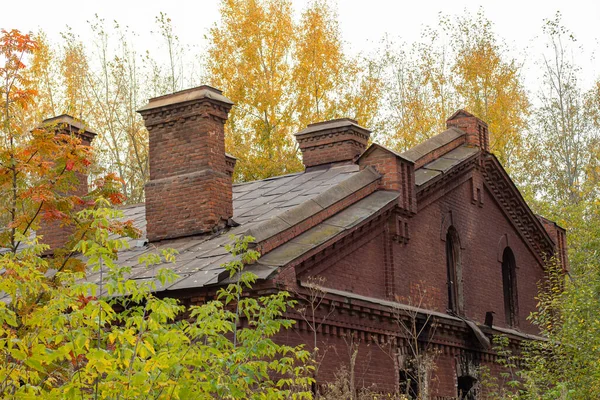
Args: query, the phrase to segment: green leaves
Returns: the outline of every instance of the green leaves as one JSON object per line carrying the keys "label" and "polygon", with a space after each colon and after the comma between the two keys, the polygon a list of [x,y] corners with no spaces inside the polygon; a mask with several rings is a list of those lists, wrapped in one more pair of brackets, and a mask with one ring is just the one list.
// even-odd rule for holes
{"label": "green leaves", "polygon": [[[81,211],[78,218],[88,224],[90,232],[74,246],[86,262],[86,270],[103,276],[101,282],[92,284],[82,280],[86,273],[66,270],[53,275],[44,274],[48,263],[39,255],[43,248],[30,241],[28,250],[18,253],[5,253],[0,258],[0,267],[9,272],[0,276],[0,290],[9,295],[10,301],[0,303],[0,357],[8,361],[0,365],[0,395],[22,397],[33,393],[50,398],[86,398],[97,395],[102,398],[270,398],[309,397],[312,367],[308,365],[309,353],[299,347],[278,345],[273,339],[281,330],[292,326],[292,321],[284,318],[286,310],[295,304],[285,292],[259,298],[248,297],[257,276],[244,269],[258,259],[259,253],[252,249],[253,237],[232,238],[228,248],[235,260],[225,265],[235,283],[219,290],[215,300],[185,308],[176,299],[155,297],[154,282],[140,282],[126,278],[132,269],[115,262],[119,251],[127,246],[126,240],[111,235],[112,223],[123,215],[104,200],[97,200],[95,208]],[[177,278],[167,265],[175,260],[176,251],[168,250],[139,260],[148,266],[166,263],[158,272],[157,279],[162,285]]]}

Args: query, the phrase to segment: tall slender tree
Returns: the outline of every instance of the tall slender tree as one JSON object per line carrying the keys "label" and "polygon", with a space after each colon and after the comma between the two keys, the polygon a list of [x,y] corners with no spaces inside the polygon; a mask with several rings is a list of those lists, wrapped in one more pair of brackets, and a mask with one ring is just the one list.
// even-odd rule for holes
{"label": "tall slender tree", "polygon": [[326,1],[314,1],[304,11],[298,23],[292,19],[293,9],[290,1],[261,0],[242,1],[236,0],[224,0],[221,4],[221,22],[210,30],[210,46],[207,59],[207,67],[210,82],[225,92],[237,105],[230,115],[226,135],[227,149],[239,159],[235,179],[242,180],[256,179],[300,170],[301,166],[297,147],[292,135],[310,123],[338,117],[358,118],[360,123],[369,124],[376,112],[379,92],[377,70],[366,62],[359,66],[359,60],[347,57],[343,51],[335,11]]}

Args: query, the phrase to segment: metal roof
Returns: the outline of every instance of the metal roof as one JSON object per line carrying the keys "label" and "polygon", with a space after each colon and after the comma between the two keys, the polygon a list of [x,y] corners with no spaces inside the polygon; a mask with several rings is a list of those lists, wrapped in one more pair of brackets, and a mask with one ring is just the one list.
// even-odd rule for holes
{"label": "metal roof", "polygon": [[[232,260],[232,256],[225,250],[225,246],[231,242],[230,235],[255,234],[265,235],[264,228],[269,227],[275,230],[275,234],[291,225],[283,221],[288,217],[290,223],[307,218],[327,206],[327,202],[347,196],[357,189],[379,178],[378,174],[370,170],[359,171],[358,165],[344,165],[312,170],[306,172],[235,185],[233,187],[234,221],[241,225],[210,236],[194,236],[175,239],[155,243],[147,243],[145,236],[145,206],[142,204],[123,208],[123,220],[132,220],[134,225],[143,231],[140,239],[128,239],[129,249],[119,252],[118,264],[133,268],[127,279],[144,280],[152,280],[160,268],[168,267],[180,276],[176,281],[163,287],[157,282],[157,291],[172,290],[200,287],[218,283],[227,278],[228,274],[221,265]],[[173,248],[179,252],[174,264],[164,264],[148,267],[138,262],[139,257],[147,253],[159,251],[165,248]],[[248,267],[262,279],[267,278],[278,266],[261,259],[258,264]],[[364,209],[349,207],[336,217],[351,220],[349,213],[358,212],[363,215]],[[96,272],[88,275],[88,281],[99,283],[100,273]],[[279,227],[275,222],[280,220],[285,224]]]}
{"label": "metal roof", "polygon": [[[126,239],[130,248],[118,253],[118,264],[131,267],[131,272],[126,278],[138,280],[154,280],[158,269],[168,267],[179,276],[178,280],[162,287],[156,281],[157,291],[193,288],[216,284],[228,279],[228,274],[222,265],[233,259],[224,247],[231,242],[230,235],[253,235],[259,243],[307,219],[380,178],[379,174],[371,167],[361,170],[357,164],[313,168],[304,172],[233,185],[233,220],[240,225],[212,235],[191,236],[149,244],[145,235],[146,224],[144,204],[123,207],[123,220],[131,220],[142,232],[140,239]],[[397,199],[398,192],[377,191],[264,255],[257,263],[248,267],[262,279],[268,278],[278,267],[285,265],[304,254],[361,223]],[[478,149],[463,145],[441,156],[415,171],[415,182],[418,187],[447,172],[457,165],[478,153]],[[452,128],[414,148],[397,156],[412,160],[443,146],[465,132]],[[155,252],[167,248],[173,248],[179,252],[174,263],[148,267],[138,262],[139,257],[150,252]],[[88,274],[88,281],[100,283],[100,272]],[[335,123],[351,124],[351,121],[343,120]]]}
{"label": "metal roof", "polygon": [[415,172],[415,184],[419,187],[429,182],[437,177],[445,174],[451,170],[454,167],[469,159],[479,153],[479,148],[471,147],[466,145],[462,145],[418,169]]}

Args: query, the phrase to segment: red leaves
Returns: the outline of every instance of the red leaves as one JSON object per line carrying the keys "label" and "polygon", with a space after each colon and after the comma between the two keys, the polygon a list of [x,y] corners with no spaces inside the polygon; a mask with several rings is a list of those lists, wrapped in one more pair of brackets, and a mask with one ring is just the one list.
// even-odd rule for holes
{"label": "red leaves", "polygon": [[44,220],[50,221],[57,220],[63,220],[68,218],[68,215],[63,212],[53,208],[52,208],[45,210],[45,211],[43,215]]}
{"label": "red leaves", "polygon": [[86,360],[85,354],[80,354],[76,356],[75,355],[73,351],[70,351],[69,354],[71,363],[75,369],[78,365]]}
{"label": "red leaves", "polygon": [[95,296],[89,296],[79,295],[78,299],[79,305],[80,303],[80,308],[84,308],[90,301],[93,301],[97,299],[97,297]]}
{"label": "red leaves", "polygon": [[108,198],[113,205],[119,205],[123,203],[126,200],[126,196],[119,192],[108,193]]}
{"label": "red leaves", "polygon": [[72,171],[75,164],[74,160],[70,159],[69,158],[66,162],[66,166],[65,167],[67,171]]}

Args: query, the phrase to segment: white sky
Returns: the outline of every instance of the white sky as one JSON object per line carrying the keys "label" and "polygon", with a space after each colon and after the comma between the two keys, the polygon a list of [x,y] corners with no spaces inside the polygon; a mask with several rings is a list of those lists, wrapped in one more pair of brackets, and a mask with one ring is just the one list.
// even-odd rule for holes
{"label": "white sky", "polygon": [[[387,0],[337,0],[340,27],[346,48],[350,53],[367,52],[376,45],[385,34],[409,43],[418,40],[422,28],[427,25],[436,25],[439,13],[453,15],[468,11],[474,15],[482,4],[486,15],[494,24],[495,30],[515,52],[515,57],[525,62],[527,83],[531,89],[536,83],[537,69],[532,56],[538,57],[544,46],[539,39],[543,18],[552,18],[557,10],[561,11],[564,24],[572,31],[585,51],[575,53],[576,61],[582,67],[584,87],[600,76],[600,61],[593,58],[600,50],[600,0],[591,1],[579,0],[519,0],[490,1],[448,0],[395,1]],[[195,0],[191,1],[171,0],[116,0],[84,1],[35,0],[31,1],[5,1],[0,10],[0,28],[9,29],[16,28],[22,31],[37,31],[40,27],[48,34],[51,40],[57,40],[67,24],[84,39],[90,34],[86,21],[92,19],[95,13],[109,21],[116,20],[122,25],[126,25],[139,34],[139,50],[156,48],[155,38],[148,33],[156,28],[154,19],[161,11],[170,15],[177,33],[183,43],[199,45],[201,49],[205,43],[204,36],[209,28],[218,20],[218,0]],[[294,0],[296,12],[300,12],[309,0]]]}

